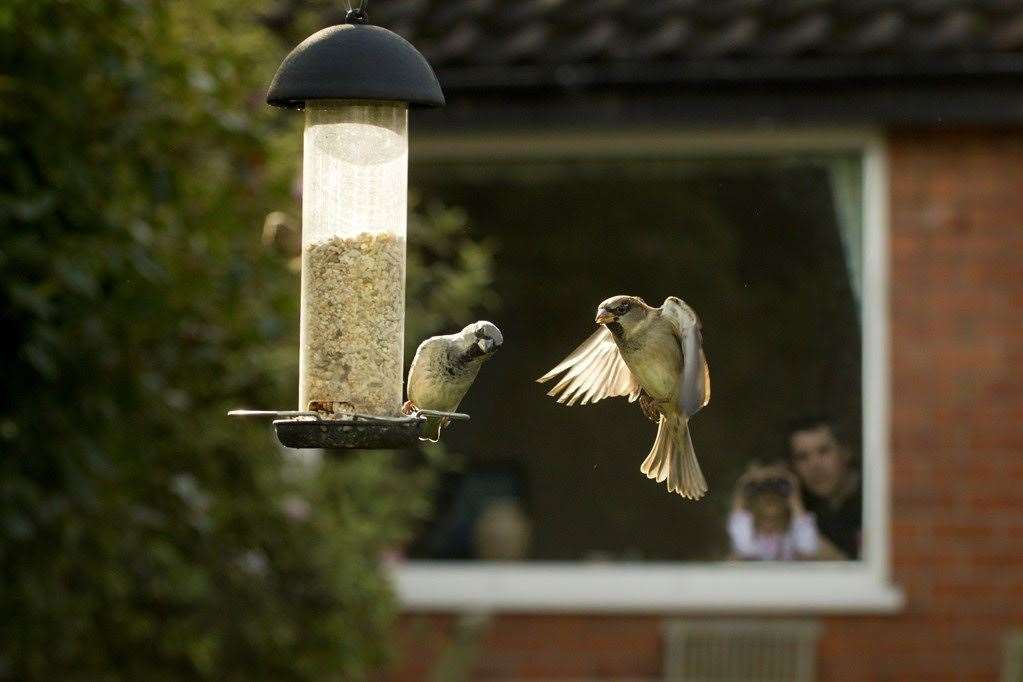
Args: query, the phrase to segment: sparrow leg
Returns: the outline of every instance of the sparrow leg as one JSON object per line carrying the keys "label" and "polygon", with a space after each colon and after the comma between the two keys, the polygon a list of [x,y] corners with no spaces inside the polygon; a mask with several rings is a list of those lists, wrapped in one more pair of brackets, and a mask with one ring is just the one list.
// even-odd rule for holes
{"label": "sparrow leg", "polygon": [[643,390],[641,390],[638,401],[645,416],[650,420],[656,423],[660,421],[660,412],[657,405],[657,401]]}
{"label": "sparrow leg", "polygon": [[419,409],[411,400],[407,400],[403,405],[401,409],[402,413],[406,415],[410,415]]}

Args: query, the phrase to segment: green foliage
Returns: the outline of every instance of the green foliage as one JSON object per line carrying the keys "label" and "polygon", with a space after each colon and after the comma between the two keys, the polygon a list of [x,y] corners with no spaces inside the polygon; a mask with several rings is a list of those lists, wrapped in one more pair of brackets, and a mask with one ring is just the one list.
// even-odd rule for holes
{"label": "green foliage", "polygon": [[467,217],[464,211],[434,203],[420,208],[418,197],[413,193],[408,228],[412,243],[407,262],[407,301],[414,302],[407,310],[406,356],[409,361],[419,342],[431,333],[452,333],[476,318],[472,316],[478,309],[491,310],[497,307],[498,300],[492,289],[492,244],[467,239]]}
{"label": "green foliage", "polygon": [[[237,0],[8,0],[0,9],[5,74],[1,76],[0,307],[4,368],[0,378],[0,638],[0,679],[359,679],[386,659],[394,605],[375,558],[406,539],[412,522],[428,513],[429,471],[402,466],[396,453],[372,453],[316,466],[285,462],[266,428],[225,418],[229,408],[292,406],[297,384],[297,275],[258,239],[263,220],[270,210],[298,211],[292,191],[299,158],[298,116],[270,111],[261,101],[264,86],[286,50],[256,22],[257,2]],[[489,285],[490,253],[464,235],[464,217],[451,209],[435,208],[412,219],[408,298],[410,347],[427,332],[460,327],[474,307],[475,291]]]}

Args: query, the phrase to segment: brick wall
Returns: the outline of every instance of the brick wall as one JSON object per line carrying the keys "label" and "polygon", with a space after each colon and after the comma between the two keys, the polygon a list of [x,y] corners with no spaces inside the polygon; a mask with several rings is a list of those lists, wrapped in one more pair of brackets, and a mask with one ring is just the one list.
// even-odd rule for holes
{"label": "brick wall", "polygon": [[[898,616],[825,617],[819,662],[821,680],[997,680],[1002,638],[1010,626],[1023,627],[1023,130],[973,131],[898,132],[890,135],[892,314],[892,521],[894,581],[906,591],[908,605]],[[656,677],[661,670],[660,617],[507,616],[496,617],[483,639],[472,679]],[[401,629],[402,654],[394,680],[421,680],[458,626],[453,616],[406,616]]]}

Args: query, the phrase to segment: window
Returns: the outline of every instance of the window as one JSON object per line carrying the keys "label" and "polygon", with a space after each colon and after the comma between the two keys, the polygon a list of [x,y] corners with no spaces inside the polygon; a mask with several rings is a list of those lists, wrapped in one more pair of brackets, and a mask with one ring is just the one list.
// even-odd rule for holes
{"label": "window", "polygon": [[[414,148],[413,183],[425,197],[465,208],[476,234],[492,239],[499,249],[497,281],[506,349],[484,371],[462,407],[473,415],[473,425],[452,430],[445,442],[467,458],[465,470],[448,481],[438,501],[438,515],[394,571],[400,593],[409,607],[599,608],[636,609],[891,608],[900,597],[887,583],[887,381],[883,146],[868,134],[840,133],[562,135],[425,138]],[[713,388],[711,404],[692,420],[692,435],[711,493],[698,503],[682,500],[638,472],[657,430],[635,406],[614,398],[591,406],[558,406],[535,381],[594,330],[593,313],[601,299],[620,293],[638,294],[656,306],[668,295],[680,295],[701,314]],[[862,532],[853,537],[826,526],[828,509],[819,509],[821,545],[837,550],[808,561],[747,561],[729,530],[736,483],[752,461],[792,463],[791,420],[810,414],[828,415],[829,430],[851,456],[848,478],[863,495],[844,507],[863,512]],[[813,476],[803,486],[812,505]],[[803,559],[783,553],[763,559]]]}

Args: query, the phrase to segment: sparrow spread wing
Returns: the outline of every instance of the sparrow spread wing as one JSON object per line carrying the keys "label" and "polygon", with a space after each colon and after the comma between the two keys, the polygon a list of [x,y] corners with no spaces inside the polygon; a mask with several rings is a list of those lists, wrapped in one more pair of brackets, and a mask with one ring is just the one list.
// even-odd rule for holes
{"label": "sparrow spread wing", "polygon": [[709,403],[711,395],[711,387],[709,367],[705,354],[701,347],[699,355],[702,368],[701,377],[702,375],[702,385],[703,401],[700,407],[704,407]]}
{"label": "sparrow spread wing", "polygon": [[[683,352],[683,372],[681,381],[680,398],[686,413],[690,416],[707,405],[710,400],[711,390],[709,368],[702,346],[702,326],[694,310],[677,297],[669,297],[661,307],[661,314],[672,322],[676,337]],[[691,362],[693,358],[697,359],[696,365]]]}
{"label": "sparrow spread wing", "polygon": [[538,379],[539,384],[546,382],[565,372],[563,376],[546,395],[557,398],[557,402],[569,405],[593,403],[608,397],[628,396],[630,403],[639,397],[641,388],[624,361],[610,332],[606,327],[601,327],[548,373]]}

